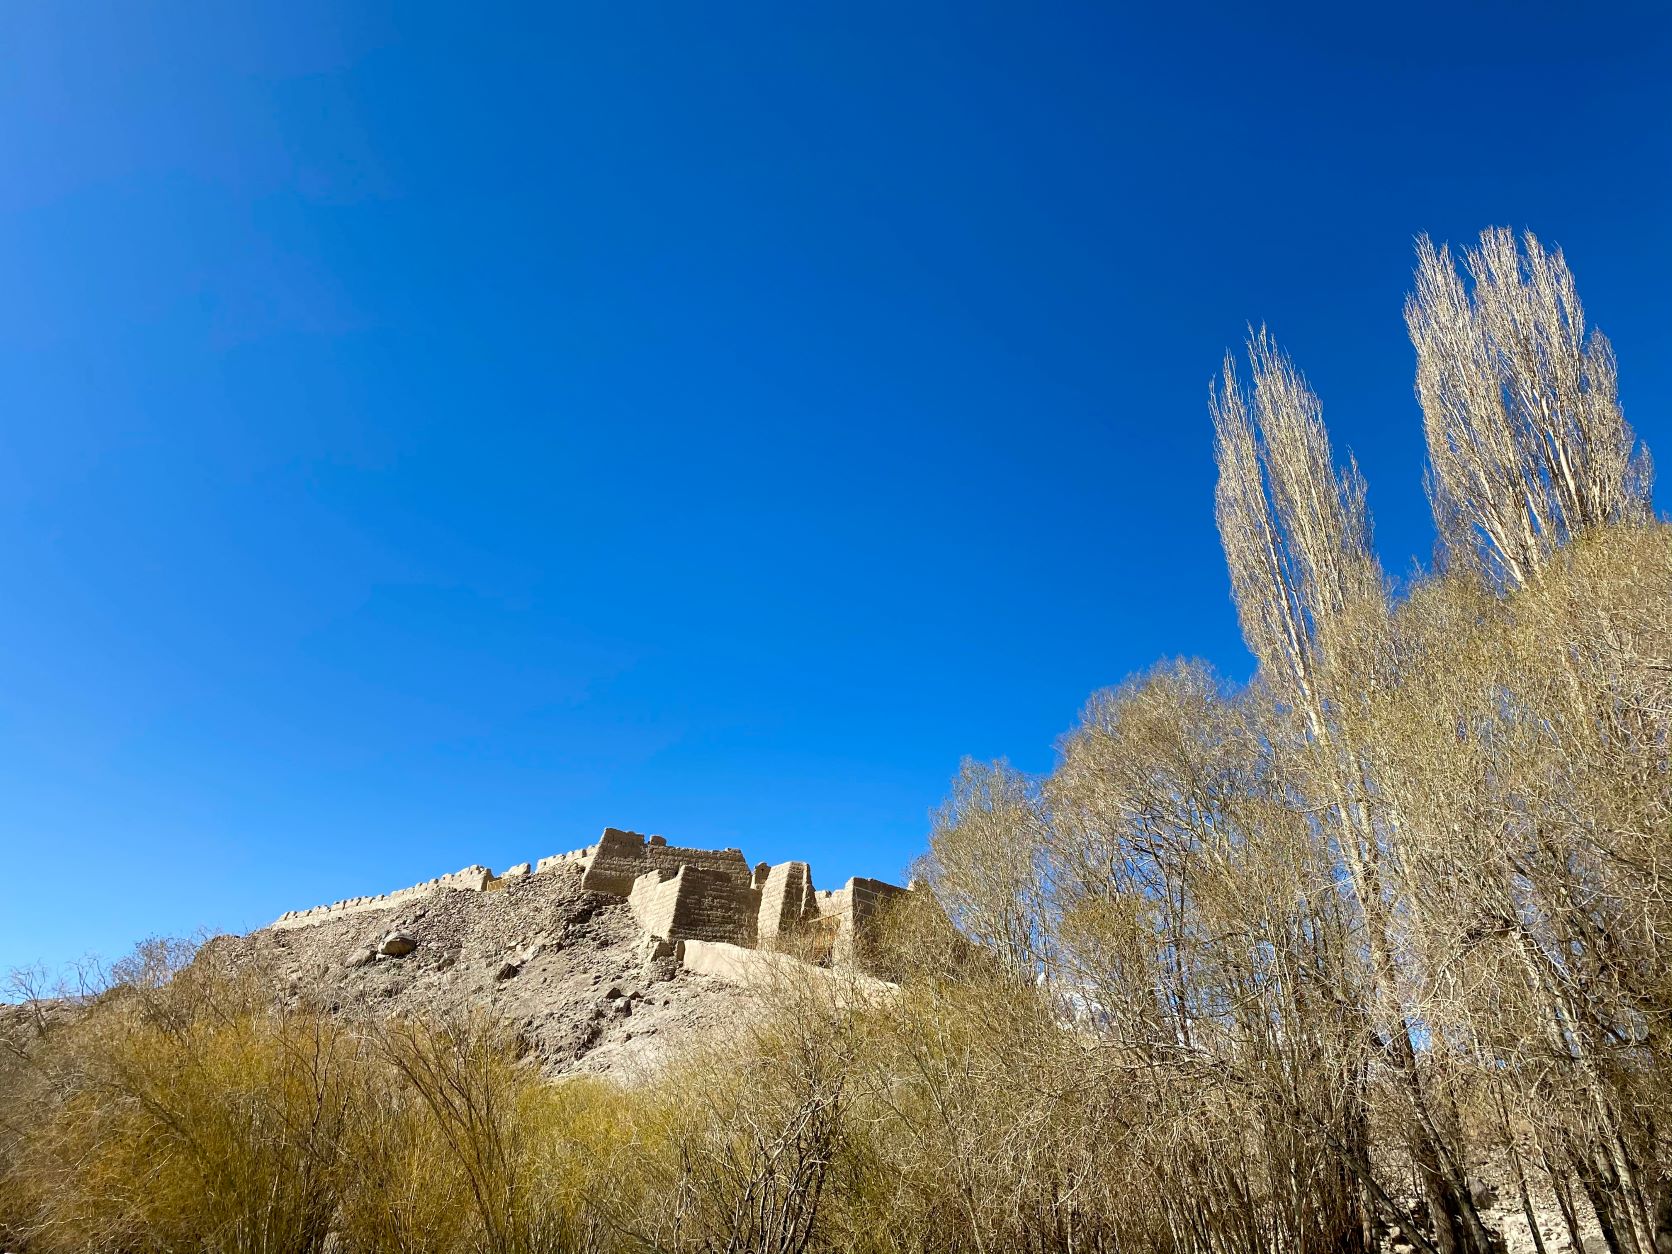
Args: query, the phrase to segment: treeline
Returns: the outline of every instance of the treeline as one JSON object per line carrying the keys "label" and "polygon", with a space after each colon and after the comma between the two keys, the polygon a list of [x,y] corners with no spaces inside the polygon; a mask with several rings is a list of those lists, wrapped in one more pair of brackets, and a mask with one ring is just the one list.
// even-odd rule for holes
{"label": "treeline", "polygon": [[491,1023],[362,1024],[271,1006],[270,984],[215,962],[136,961],[70,1019],[18,1034],[0,1088],[0,1236],[23,1250],[404,1251],[1146,1251],[1488,1254],[1500,1245],[1481,1177],[1525,1216],[1537,1254],[1603,1245],[1613,1254],[1672,1254],[1672,531],[1651,518],[1649,465],[1619,410],[1611,351],[1586,323],[1561,254],[1493,230],[1458,260],[1423,243],[1409,308],[1438,542],[1435,572],[1394,591],[1374,556],[1362,479],[1334,459],[1316,396],[1263,331],[1212,394],[1221,536],[1256,677],[1235,687],[1196,663],[1172,663],[1093,699],[1045,778],[967,762],[936,821],[919,880],[873,955],[900,984],[890,997],[828,979],[772,990],[753,1029],[635,1089],[591,1080],[544,1084]]}
{"label": "treeline", "polygon": [[968,764],[939,822],[924,873],[961,928],[1076,1017],[1099,1070],[1142,1100],[1135,1118],[1110,1121],[1090,1171],[1144,1182],[1130,1198],[1152,1215],[1154,1249],[1367,1250],[1390,1228],[1415,1249],[1483,1254],[1493,1248],[1470,1177],[1489,1168],[1520,1198],[1535,1239],[1565,1250],[1594,1224],[1612,1254],[1672,1252],[1672,776],[1672,534],[1651,519],[1649,462],[1620,413],[1612,351],[1586,324],[1567,265],[1532,238],[1491,230],[1457,263],[1424,240],[1407,312],[1430,459],[1428,486],[1439,540],[1437,571],[1394,596],[1371,546],[1364,485],[1355,465],[1335,462],[1316,396],[1263,331],[1250,341],[1247,380],[1229,360],[1212,398],[1218,468],[1217,518],[1246,642],[1259,663],[1253,683],[1234,691],[1200,665],[1177,663],[1094,699],[1046,779]]}

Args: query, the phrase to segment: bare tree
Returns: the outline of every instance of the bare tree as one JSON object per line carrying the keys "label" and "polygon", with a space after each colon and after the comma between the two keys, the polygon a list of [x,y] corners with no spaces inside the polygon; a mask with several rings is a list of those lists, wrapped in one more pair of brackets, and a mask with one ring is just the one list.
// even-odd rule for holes
{"label": "bare tree", "polygon": [[1262,327],[1247,342],[1252,387],[1243,389],[1233,359],[1226,357],[1221,387],[1210,394],[1219,478],[1216,494],[1216,514],[1245,638],[1265,674],[1307,714],[1314,735],[1324,730],[1316,675],[1322,660],[1318,633],[1354,604],[1382,598],[1384,581],[1372,550],[1364,480],[1351,458],[1345,473],[1336,470],[1319,401],[1293,364]]}
{"label": "bare tree", "polygon": [[950,796],[933,817],[929,852],[913,868],[966,935],[989,947],[1012,972],[1032,974],[1039,959],[1043,902],[1037,864],[1045,827],[1035,783],[1003,761],[987,764],[964,760]]}
{"label": "bare tree", "polygon": [[1379,799],[1360,745],[1343,732],[1342,712],[1366,698],[1361,686],[1343,684],[1334,645],[1377,656],[1385,622],[1386,586],[1371,546],[1363,478],[1350,458],[1345,472],[1336,470],[1318,398],[1263,328],[1248,341],[1251,387],[1245,392],[1228,358],[1221,387],[1210,396],[1218,462],[1217,517],[1245,637],[1273,694],[1299,717],[1305,734],[1297,748],[1299,797],[1332,841],[1361,918],[1368,959],[1371,1014],[1408,1104],[1410,1149],[1428,1198],[1441,1254],[1485,1254],[1491,1244],[1467,1191],[1465,1164],[1425,1083],[1416,1045],[1417,1031],[1407,1007],[1397,919],[1407,902],[1398,883],[1400,816]]}
{"label": "bare tree", "polygon": [[1534,579],[1551,552],[1585,527],[1604,523],[1641,521],[1650,515],[1651,466],[1620,410],[1613,348],[1599,332],[1588,333],[1571,271],[1560,250],[1547,251],[1530,231],[1519,246],[1509,229],[1490,228],[1462,256],[1467,285],[1447,248],[1419,238],[1415,290],[1406,301],[1406,320],[1417,357],[1416,391],[1422,405],[1430,462],[1428,485],[1444,557],[1480,568],[1496,582],[1516,588]]}

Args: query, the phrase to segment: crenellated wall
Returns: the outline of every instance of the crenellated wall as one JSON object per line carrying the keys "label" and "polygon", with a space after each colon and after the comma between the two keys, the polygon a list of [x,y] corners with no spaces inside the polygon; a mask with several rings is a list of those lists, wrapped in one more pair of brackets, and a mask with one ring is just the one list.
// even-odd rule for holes
{"label": "crenellated wall", "polygon": [[[484,891],[497,879],[488,867],[473,865],[457,872],[384,894],[351,898],[304,910],[287,912],[270,926],[280,929],[307,925],[343,915],[388,909],[445,889]],[[507,875],[518,872],[514,867]]]}
{"label": "crenellated wall", "polygon": [[875,879],[852,878],[841,891],[816,892],[807,863],[796,861],[750,868],[739,849],[703,850],[669,845],[663,838],[607,827],[593,846],[516,865],[498,877],[484,866],[471,866],[453,874],[377,896],[354,898],[284,915],[271,926],[282,929],[311,925],[341,916],[392,909],[441,891],[494,891],[513,878],[567,866],[581,867],[584,889],[624,899],[647,934],[663,941],[689,940],[771,948],[804,928],[815,927],[827,934],[829,955],[838,962],[863,962],[862,940],[867,924],[887,897],[907,891]]}

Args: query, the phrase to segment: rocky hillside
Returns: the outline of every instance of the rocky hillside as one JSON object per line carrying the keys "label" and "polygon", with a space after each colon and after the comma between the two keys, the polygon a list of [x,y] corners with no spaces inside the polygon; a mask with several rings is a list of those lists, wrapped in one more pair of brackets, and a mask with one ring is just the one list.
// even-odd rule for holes
{"label": "rocky hillside", "polygon": [[280,981],[282,996],[346,1015],[431,1015],[489,1011],[517,1028],[549,1073],[607,1072],[627,1078],[659,1067],[673,1048],[717,1030],[735,1029],[746,1012],[747,996],[736,984],[681,969],[641,928],[623,899],[583,890],[579,866],[563,865],[505,882],[488,892],[443,891],[392,906],[285,929],[270,929],[211,942],[231,949],[233,961],[257,961]]}

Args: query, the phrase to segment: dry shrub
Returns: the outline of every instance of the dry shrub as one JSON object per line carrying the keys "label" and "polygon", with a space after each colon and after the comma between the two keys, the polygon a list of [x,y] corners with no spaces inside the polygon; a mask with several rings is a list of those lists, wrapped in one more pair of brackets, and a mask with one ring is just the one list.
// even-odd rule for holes
{"label": "dry shrub", "polygon": [[606,1213],[619,1200],[610,1184],[632,1144],[636,1119],[632,1096],[605,1082],[582,1079],[547,1084],[527,1063],[513,1034],[488,1018],[475,1018],[447,1024],[400,1022],[383,1027],[376,1038],[379,1067],[368,1079],[346,1146],[353,1165],[338,1218],[344,1248],[391,1254],[440,1248],[514,1254],[601,1249],[607,1234]]}
{"label": "dry shrub", "polygon": [[264,972],[230,970],[210,947],[182,966],[186,950],[152,945],[118,968],[111,986],[50,1034],[37,1034],[6,1053],[22,1083],[7,1092],[0,1198],[8,1237],[28,1250],[298,1252],[328,1248],[375,1254],[448,1249],[513,1254],[615,1248],[611,1217],[639,1201],[619,1184],[632,1176],[621,1164],[634,1150],[643,1099],[599,1080],[546,1083],[520,1056],[514,1036],[487,1020],[354,1026],[303,1010],[276,1008]]}
{"label": "dry shrub", "polygon": [[30,1201],[25,1236],[42,1249],[208,1250],[270,1254],[318,1249],[330,1230],[341,1174],[339,1151],[365,1057],[357,1043],[341,1029],[308,1015],[255,1011],[254,980],[217,968],[213,953],[181,971],[153,946],[38,1060],[45,1092],[25,1136],[10,1184]]}
{"label": "dry shrub", "polygon": [[782,963],[756,990],[756,1010],[737,1039],[694,1044],[655,1082],[659,1095],[637,1141],[644,1187],[637,1214],[623,1227],[640,1248],[676,1251],[750,1251],[780,1254],[830,1248],[830,1203],[852,1135],[852,1083],[860,1039],[861,1010],[875,994],[874,982]]}

